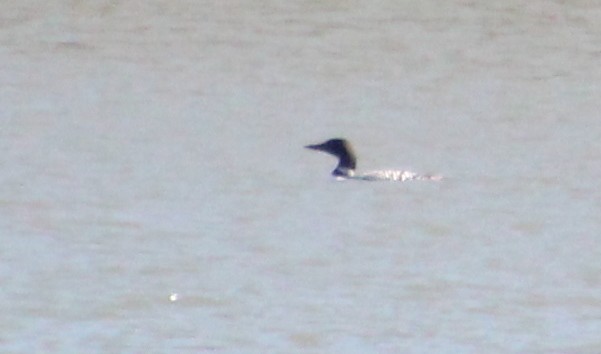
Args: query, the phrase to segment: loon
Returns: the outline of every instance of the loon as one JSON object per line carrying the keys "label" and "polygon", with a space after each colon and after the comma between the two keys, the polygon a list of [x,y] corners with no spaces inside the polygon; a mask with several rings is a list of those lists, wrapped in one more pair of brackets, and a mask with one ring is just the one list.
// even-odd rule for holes
{"label": "loon", "polygon": [[305,146],[305,148],[321,151],[328,153],[335,156],[339,159],[337,167],[332,171],[332,175],[340,179],[349,179],[371,181],[397,181],[420,180],[440,180],[443,176],[435,175],[419,175],[413,172],[408,171],[390,170],[371,171],[363,174],[356,174],[355,169],[357,164],[357,160],[350,143],[346,139],[336,138],[324,142],[320,144],[310,145]]}

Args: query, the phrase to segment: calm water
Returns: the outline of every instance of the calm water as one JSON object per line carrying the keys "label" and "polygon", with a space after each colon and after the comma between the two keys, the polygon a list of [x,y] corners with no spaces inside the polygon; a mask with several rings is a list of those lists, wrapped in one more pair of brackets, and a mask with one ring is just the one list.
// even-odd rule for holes
{"label": "calm water", "polygon": [[[289,1],[154,1],[53,1],[15,1],[4,5],[0,20],[0,282],[0,352],[9,353],[601,353],[601,151],[599,117],[601,97],[601,6],[593,1],[508,1],[500,3],[467,1]],[[337,136],[350,138],[359,154],[359,169],[403,168],[446,175],[443,182],[383,183],[335,182],[328,176],[336,161],[301,147]]]}

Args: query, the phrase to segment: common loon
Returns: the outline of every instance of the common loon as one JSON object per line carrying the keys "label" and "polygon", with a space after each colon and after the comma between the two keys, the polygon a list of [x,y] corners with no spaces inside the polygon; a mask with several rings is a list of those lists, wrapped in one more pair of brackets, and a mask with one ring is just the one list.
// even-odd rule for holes
{"label": "common loon", "polygon": [[356,163],[356,157],[349,142],[345,139],[335,138],[320,144],[310,145],[305,146],[305,148],[322,151],[338,157],[339,161],[337,167],[332,171],[332,175],[338,178],[345,179],[350,179],[372,181],[396,181],[419,180],[440,180],[443,176],[433,175],[419,175],[410,171],[388,170],[372,171],[362,174],[355,174]]}

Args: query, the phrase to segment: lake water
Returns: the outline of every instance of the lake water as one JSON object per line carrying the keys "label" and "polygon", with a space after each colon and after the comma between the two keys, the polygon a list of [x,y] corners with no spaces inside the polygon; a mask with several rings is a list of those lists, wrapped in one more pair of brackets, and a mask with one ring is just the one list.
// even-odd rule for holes
{"label": "lake water", "polygon": [[[341,1],[28,1],[5,3],[0,18],[0,282],[0,352],[11,353],[601,353],[601,127],[601,5],[594,1]],[[445,175],[444,181],[395,183],[335,182],[330,176],[335,159],[302,148],[339,135],[352,141],[359,155],[359,169],[402,168]]]}

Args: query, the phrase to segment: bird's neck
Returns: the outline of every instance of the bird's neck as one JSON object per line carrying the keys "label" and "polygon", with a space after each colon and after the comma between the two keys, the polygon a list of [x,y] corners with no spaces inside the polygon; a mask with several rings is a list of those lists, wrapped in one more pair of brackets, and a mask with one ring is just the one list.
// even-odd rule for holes
{"label": "bird's neck", "polygon": [[354,175],[354,171],[356,167],[356,159],[354,155],[350,152],[343,152],[339,157],[339,162],[336,168],[332,173],[335,176],[348,177]]}
{"label": "bird's neck", "polygon": [[339,162],[337,168],[337,169],[341,169],[339,168],[354,170],[356,167],[356,157],[350,152],[344,151],[339,157]]}

